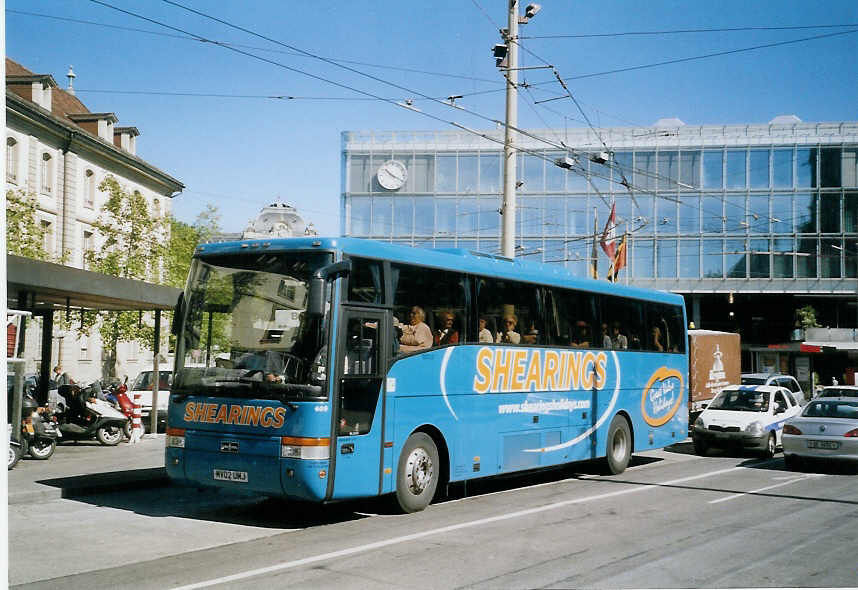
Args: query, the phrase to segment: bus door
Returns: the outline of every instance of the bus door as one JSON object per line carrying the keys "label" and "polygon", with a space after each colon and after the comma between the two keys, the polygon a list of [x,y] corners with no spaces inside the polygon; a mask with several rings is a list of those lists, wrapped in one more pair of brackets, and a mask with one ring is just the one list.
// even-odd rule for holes
{"label": "bus door", "polygon": [[382,311],[346,308],[341,318],[337,347],[337,371],[334,434],[336,438],[333,497],[338,498],[374,495],[380,491],[384,415],[382,389],[387,368],[388,355],[391,339],[387,315]]}

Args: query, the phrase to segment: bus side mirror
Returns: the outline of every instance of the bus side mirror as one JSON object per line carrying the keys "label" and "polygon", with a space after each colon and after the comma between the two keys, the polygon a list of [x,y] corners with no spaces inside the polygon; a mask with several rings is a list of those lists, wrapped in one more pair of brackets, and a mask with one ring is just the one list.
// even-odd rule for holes
{"label": "bus side mirror", "polygon": [[350,274],[352,265],[350,260],[343,260],[323,267],[316,271],[310,280],[307,311],[310,316],[320,316],[324,314],[325,308],[325,296],[326,284],[328,280],[332,280]]}
{"label": "bus side mirror", "polygon": [[178,337],[178,331],[180,319],[183,314],[183,306],[184,301],[183,292],[181,292],[178,297],[176,305],[173,314],[171,325],[171,334]]}
{"label": "bus side mirror", "polygon": [[307,311],[310,316],[320,316],[324,314],[325,302],[325,292],[326,282],[325,278],[315,276],[310,279],[308,298]]}

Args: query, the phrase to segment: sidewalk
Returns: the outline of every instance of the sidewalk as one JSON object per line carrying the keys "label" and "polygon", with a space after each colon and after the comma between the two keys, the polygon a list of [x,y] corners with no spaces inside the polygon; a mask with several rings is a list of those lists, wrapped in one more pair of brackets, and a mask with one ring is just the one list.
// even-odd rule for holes
{"label": "sidewalk", "polygon": [[114,447],[103,446],[96,441],[67,442],[59,445],[51,458],[45,461],[40,461],[24,456],[8,474],[8,504],[36,503],[88,494],[113,491],[130,488],[155,487],[168,484],[164,466],[164,452],[165,438],[163,434],[145,436],[137,445],[123,442]]}

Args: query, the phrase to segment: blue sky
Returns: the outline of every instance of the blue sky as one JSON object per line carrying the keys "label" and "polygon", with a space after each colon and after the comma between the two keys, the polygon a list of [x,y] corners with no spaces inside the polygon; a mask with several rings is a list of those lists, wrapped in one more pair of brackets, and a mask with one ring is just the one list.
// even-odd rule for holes
{"label": "blue sky", "polygon": [[[325,235],[337,234],[341,180],[341,131],[450,129],[449,120],[479,129],[494,128],[490,121],[419,98],[463,95],[459,102],[488,119],[504,118],[503,84],[490,52],[506,22],[506,0],[373,1],[369,2],[322,1],[310,2],[175,0],[181,4],[271,39],[267,40],[160,1],[103,0],[109,4],[175,28],[168,28],[87,0],[6,0],[6,54],[34,72],[52,74],[63,88],[69,64],[74,66],[77,95],[93,112],[115,112],[121,125],[139,128],[138,155],[182,181],[188,187],[173,203],[177,218],[191,222],[209,202],[219,209],[225,231],[240,231],[263,205],[277,198],[293,205]],[[858,24],[858,3],[853,0],[680,2],[663,0],[582,2],[543,0],[541,12],[522,30],[522,66],[552,63],[595,126],[648,125],[663,117],[678,117],[688,124],[766,123],[778,114],[795,114],[805,121],[858,121],[858,32],[858,26],[770,30],[774,28]],[[521,76],[535,87],[520,98],[519,125],[530,128],[585,126],[581,113],[569,99],[533,106],[533,102],[561,94],[548,71],[532,70]],[[835,33],[846,34],[674,64],[581,78],[587,75]],[[434,119],[403,109],[378,98],[400,101],[410,97]],[[188,38],[188,33],[224,43],[262,59]],[[672,34],[664,31],[739,28],[747,30]],[[662,34],[583,37],[567,36],[655,31]],[[289,47],[333,60],[352,71],[298,53]]]}

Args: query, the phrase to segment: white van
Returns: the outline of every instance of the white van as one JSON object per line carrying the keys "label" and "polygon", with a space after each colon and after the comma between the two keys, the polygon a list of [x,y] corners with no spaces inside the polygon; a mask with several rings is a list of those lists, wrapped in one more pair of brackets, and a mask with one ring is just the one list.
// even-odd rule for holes
{"label": "white van", "polygon": [[[152,394],[154,383],[152,370],[146,370],[140,372],[132,384],[127,394],[133,403],[136,395],[140,394],[141,413],[144,429],[148,430],[151,424]],[[160,379],[158,385],[158,401],[157,406],[159,430],[166,424],[166,418],[172,380],[172,370],[160,370]]]}

